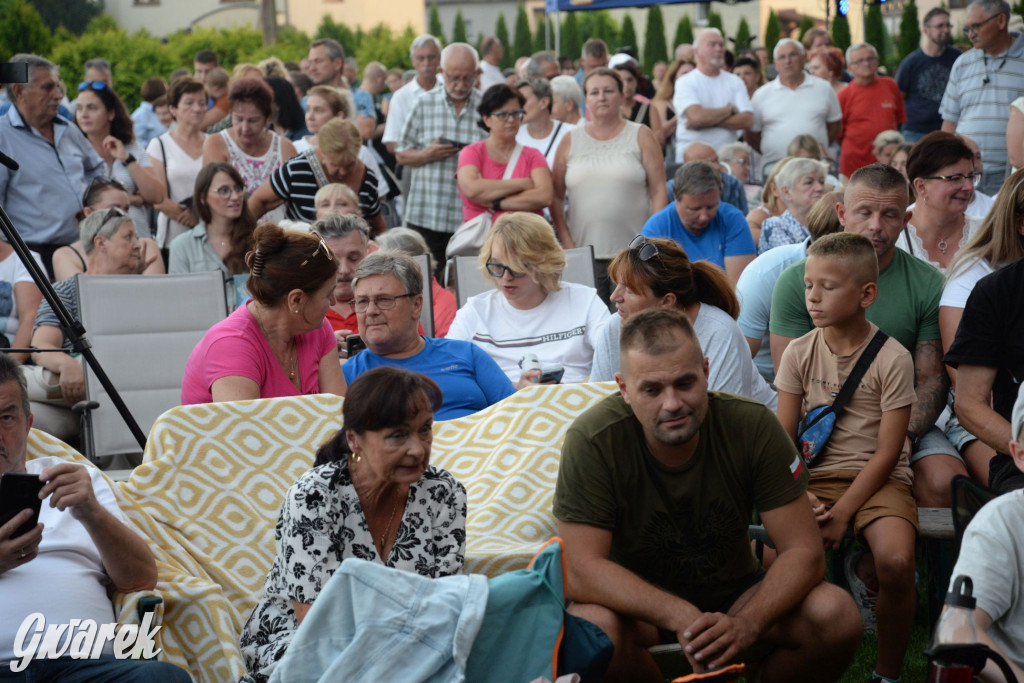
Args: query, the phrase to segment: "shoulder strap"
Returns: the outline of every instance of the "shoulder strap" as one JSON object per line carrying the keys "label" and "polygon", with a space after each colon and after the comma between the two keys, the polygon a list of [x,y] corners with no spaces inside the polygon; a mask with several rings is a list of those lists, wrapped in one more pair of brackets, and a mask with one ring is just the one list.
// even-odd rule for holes
{"label": "shoulder strap", "polygon": [[558,138],[558,134],[561,129],[563,125],[563,122],[559,121],[553,132],[551,139],[544,153],[545,158],[547,157],[551,150],[555,142]]}
{"label": "shoulder strap", "polygon": [[169,182],[169,174],[168,161],[163,141],[162,142],[162,135],[157,137],[157,140],[161,150],[162,162],[164,166],[165,178],[165,182],[167,190],[167,195],[168,199],[172,198],[170,185]]}
{"label": "shoulder strap", "polygon": [[306,159],[310,166],[318,186],[319,189],[330,183],[329,182],[325,173],[316,156],[313,148],[309,148],[302,153],[303,157]]}
{"label": "shoulder strap", "polygon": [[889,337],[886,333],[879,329],[858,360],[850,374],[845,380],[842,388],[833,403],[833,413],[838,415],[857,387],[879,351]]}
{"label": "shoulder strap", "polygon": [[645,102],[641,104],[641,105],[636,115],[632,120],[636,123],[640,123],[642,124],[647,113],[649,106],[649,102]]}
{"label": "shoulder strap", "polygon": [[507,180],[512,178],[512,175],[520,157],[523,147],[520,143],[516,143],[516,145],[506,167],[502,180]]}

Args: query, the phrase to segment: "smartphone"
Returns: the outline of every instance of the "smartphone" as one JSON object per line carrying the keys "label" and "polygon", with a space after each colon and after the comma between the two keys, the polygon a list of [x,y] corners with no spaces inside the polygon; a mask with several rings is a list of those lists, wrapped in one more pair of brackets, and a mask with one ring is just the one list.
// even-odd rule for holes
{"label": "smartphone", "polygon": [[350,334],[346,339],[346,347],[347,357],[350,358],[367,347],[365,343],[358,334]]}
{"label": "smartphone", "polygon": [[461,149],[466,146],[466,144],[442,137],[438,139],[439,143],[450,145],[457,149]]}
{"label": "smartphone", "polygon": [[28,83],[28,62],[20,63],[0,63],[0,84]]}
{"label": "smartphone", "polygon": [[552,384],[559,384],[564,374],[564,368],[561,366],[554,366],[549,368],[545,368],[542,372],[537,381],[541,384],[549,383]]}
{"label": "smartphone", "polygon": [[26,509],[31,509],[33,513],[31,518],[16,529],[11,538],[20,536],[32,530],[37,525],[42,502],[38,495],[44,484],[36,474],[6,473],[0,476],[0,526],[7,523],[20,512]]}

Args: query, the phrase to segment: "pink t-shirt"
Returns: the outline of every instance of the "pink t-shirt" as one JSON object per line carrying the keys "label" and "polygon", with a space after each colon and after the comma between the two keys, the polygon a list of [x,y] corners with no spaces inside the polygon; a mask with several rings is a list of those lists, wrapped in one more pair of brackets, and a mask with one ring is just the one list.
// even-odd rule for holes
{"label": "pink t-shirt", "polygon": [[456,297],[451,292],[441,286],[436,279],[432,277],[432,293],[434,324],[434,337],[445,337],[458,309]]}
{"label": "pink t-shirt", "polygon": [[[491,159],[486,150],[486,140],[482,140],[464,147],[459,155],[459,168],[468,165],[476,166],[480,171],[482,179],[500,180],[504,176],[507,164],[498,163]],[[543,154],[538,150],[524,146],[511,178],[529,178],[535,168],[547,168],[547,163]],[[469,221],[490,208],[484,206],[470,200],[463,194],[460,187],[459,193],[463,204],[463,221]],[[494,219],[506,212],[502,211],[494,214]],[[534,211],[539,215],[543,215],[541,211]]]}
{"label": "pink t-shirt", "polygon": [[329,322],[325,319],[321,328],[296,336],[297,357],[302,389],[298,391],[275,357],[271,348],[247,306],[243,305],[222,321],[213,326],[195,348],[187,361],[182,386],[181,401],[183,405],[212,402],[211,387],[215,380],[229,376],[247,377],[259,385],[261,398],[268,398],[319,393],[318,372],[320,360],[329,352],[336,352],[336,340]]}

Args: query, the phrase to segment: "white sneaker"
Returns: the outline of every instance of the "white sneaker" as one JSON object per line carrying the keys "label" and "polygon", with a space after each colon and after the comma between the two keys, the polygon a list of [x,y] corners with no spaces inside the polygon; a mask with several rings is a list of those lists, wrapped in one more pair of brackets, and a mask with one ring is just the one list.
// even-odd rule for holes
{"label": "white sneaker", "polygon": [[876,614],[877,592],[869,590],[865,583],[856,573],[855,569],[864,553],[859,551],[847,554],[844,563],[845,576],[855,602],[860,610],[864,631],[870,633],[877,633],[877,618]]}

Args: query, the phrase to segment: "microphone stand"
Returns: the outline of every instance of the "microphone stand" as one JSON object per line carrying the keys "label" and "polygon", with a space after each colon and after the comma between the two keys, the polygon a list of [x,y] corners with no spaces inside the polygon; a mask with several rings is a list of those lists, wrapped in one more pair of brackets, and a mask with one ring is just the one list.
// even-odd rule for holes
{"label": "microphone stand", "polygon": [[[112,402],[141,448],[145,450],[147,438],[93,353],[84,327],[79,321],[74,319],[53,288],[47,275],[42,271],[2,205],[0,203],[0,230],[30,274],[36,284],[58,318],[64,337],[70,341],[72,349],[82,355],[110,398]],[[0,162],[12,170],[18,170],[18,164],[5,155],[0,155]],[[46,349],[27,349],[32,352],[47,351]]]}

